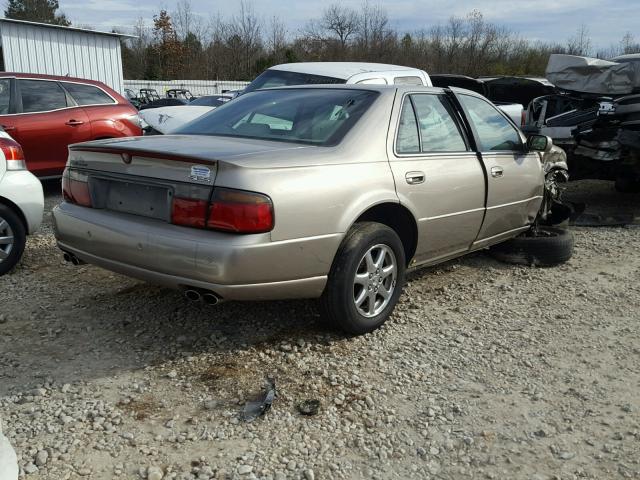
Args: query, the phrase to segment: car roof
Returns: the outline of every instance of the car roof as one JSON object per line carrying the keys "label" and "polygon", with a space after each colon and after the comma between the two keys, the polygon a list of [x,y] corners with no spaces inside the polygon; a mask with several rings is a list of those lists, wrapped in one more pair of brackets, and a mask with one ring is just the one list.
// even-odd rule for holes
{"label": "car roof", "polygon": [[78,82],[95,85],[102,87],[102,88],[107,87],[108,88],[105,84],[99,81],[75,77],[67,76],[61,76],[38,74],[29,73],[7,72],[0,72],[0,78],[11,78],[40,79],[62,81]]}
{"label": "car roof", "polygon": [[401,71],[414,72],[421,72],[421,70],[415,68],[389,64],[358,62],[301,62],[297,63],[280,64],[269,68],[269,70],[275,70],[302,73],[332,77],[346,80],[357,74],[372,72]]}

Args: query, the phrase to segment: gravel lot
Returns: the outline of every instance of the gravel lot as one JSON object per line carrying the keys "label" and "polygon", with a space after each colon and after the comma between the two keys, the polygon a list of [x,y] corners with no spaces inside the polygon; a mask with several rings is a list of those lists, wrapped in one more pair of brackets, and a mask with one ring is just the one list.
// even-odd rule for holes
{"label": "gravel lot", "polygon": [[[204,306],[190,303],[177,292],[154,287],[90,266],[75,267],[65,264],[55,246],[48,212],[42,232],[31,238],[21,268],[0,280],[0,409],[5,433],[18,453],[22,473],[27,479],[112,478],[154,479],[267,478],[271,479],[370,478],[608,479],[640,477],[640,228],[575,228],[575,257],[561,268],[541,269],[506,266],[481,253],[412,274],[394,317],[383,329],[365,337],[347,338],[324,329],[313,301]],[[618,196],[606,182],[581,182],[570,185],[569,198],[578,201],[594,200],[587,210],[609,214],[640,211],[640,196]],[[274,377],[278,393],[270,412],[250,424],[238,419],[245,402],[259,395],[266,377]],[[321,401],[317,416],[302,416],[296,406],[308,399]],[[56,185],[48,185],[47,210],[60,201]]]}

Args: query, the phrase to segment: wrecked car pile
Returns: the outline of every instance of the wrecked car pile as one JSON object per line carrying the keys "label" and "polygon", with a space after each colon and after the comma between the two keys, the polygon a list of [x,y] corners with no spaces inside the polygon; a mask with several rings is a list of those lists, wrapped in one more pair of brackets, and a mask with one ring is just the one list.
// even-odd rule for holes
{"label": "wrecked car pile", "polygon": [[620,58],[618,62],[566,55],[552,55],[547,66],[547,78],[559,89],[557,93],[536,98],[528,106],[526,131],[544,134],[553,138],[555,144],[566,150],[572,179],[590,178],[616,181],[616,188],[622,192],[640,188],[640,75],[634,69],[633,59]]}

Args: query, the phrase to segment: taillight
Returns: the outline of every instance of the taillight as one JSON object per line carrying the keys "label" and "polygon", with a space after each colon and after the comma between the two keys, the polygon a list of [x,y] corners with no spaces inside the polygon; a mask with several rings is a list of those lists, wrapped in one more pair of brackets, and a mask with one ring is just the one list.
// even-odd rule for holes
{"label": "taillight", "polygon": [[273,206],[269,197],[261,194],[250,192],[219,188],[214,190],[207,223],[207,228],[238,233],[264,233],[272,230],[274,223]]}
{"label": "taillight", "polygon": [[74,170],[67,169],[63,174],[62,182],[63,198],[68,202],[87,207],[91,207],[92,203],[89,188],[88,175]]}
{"label": "taillight", "polygon": [[0,147],[5,157],[7,166],[7,170],[15,171],[16,170],[25,170],[26,168],[24,153],[21,146],[15,140],[8,138],[0,137]]}
{"label": "taillight", "polygon": [[215,188],[212,199],[210,203],[203,200],[183,198],[179,196],[174,197],[172,207],[172,223],[177,225],[247,234],[252,233],[264,233],[272,230],[274,225],[273,205],[269,197],[263,194],[223,188]]}
{"label": "taillight", "polygon": [[208,208],[208,202],[203,200],[194,200],[175,197],[173,200],[171,220],[173,224],[201,228],[205,227]]}

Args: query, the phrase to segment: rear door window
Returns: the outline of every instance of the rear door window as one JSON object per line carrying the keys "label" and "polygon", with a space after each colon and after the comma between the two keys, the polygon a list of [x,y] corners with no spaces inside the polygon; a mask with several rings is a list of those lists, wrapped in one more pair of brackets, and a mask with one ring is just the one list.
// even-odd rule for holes
{"label": "rear door window", "polygon": [[474,127],[477,135],[480,149],[484,152],[495,151],[523,151],[523,143],[520,135],[518,131],[505,117],[497,108],[480,98],[468,95],[459,95],[458,98],[467,111],[469,120]]}
{"label": "rear door window", "polygon": [[467,151],[467,147],[461,132],[457,123],[454,119],[454,113],[449,101],[444,95],[421,94],[416,94],[411,96],[417,116],[421,140],[421,149],[423,153],[443,152],[456,152]]}
{"label": "rear door window", "polygon": [[66,95],[64,91],[57,82],[53,81],[23,79],[18,80],[22,103],[22,109],[23,113],[43,112],[56,110],[67,107]]}
{"label": "rear door window", "polygon": [[468,150],[467,144],[458,124],[454,118],[455,113],[448,99],[444,95],[426,94],[413,94],[405,98],[401,113],[396,142],[396,152],[400,154],[417,153],[464,152]]}
{"label": "rear door window", "polygon": [[113,98],[112,98],[102,90],[95,86],[83,84],[67,82],[61,82],[63,86],[71,95],[78,104],[82,106],[90,105],[111,104],[115,103]]}
{"label": "rear door window", "polygon": [[404,102],[402,109],[396,142],[396,149],[397,153],[403,154],[420,153],[420,145],[417,121],[411,100],[407,97]]}

